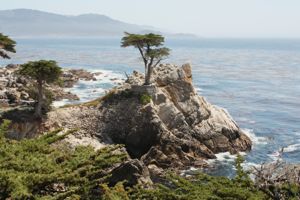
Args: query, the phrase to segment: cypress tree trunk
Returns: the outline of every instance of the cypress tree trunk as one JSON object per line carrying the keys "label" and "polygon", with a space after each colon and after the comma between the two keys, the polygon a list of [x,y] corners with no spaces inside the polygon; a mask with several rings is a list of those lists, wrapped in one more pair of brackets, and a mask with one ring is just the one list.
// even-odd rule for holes
{"label": "cypress tree trunk", "polygon": [[145,80],[148,73],[147,67],[148,69],[148,67],[149,66],[145,65]]}
{"label": "cypress tree trunk", "polygon": [[151,83],[152,68],[153,67],[149,65],[148,68],[147,73],[145,79],[145,85],[150,85]]}
{"label": "cypress tree trunk", "polygon": [[42,81],[40,80],[38,80],[37,86],[38,91],[37,104],[35,110],[35,116],[39,118],[43,117],[42,116],[42,110],[43,96],[43,92]]}

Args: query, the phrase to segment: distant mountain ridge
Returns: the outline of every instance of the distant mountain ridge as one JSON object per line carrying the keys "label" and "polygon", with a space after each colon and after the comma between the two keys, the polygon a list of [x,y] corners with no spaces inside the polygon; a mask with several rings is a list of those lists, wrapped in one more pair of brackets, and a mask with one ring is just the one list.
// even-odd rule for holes
{"label": "distant mountain ridge", "polygon": [[147,30],[151,30],[158,31],[155,28],[147,26],[143,26],[131,24],[116,20],[104,15],[94,14],[86,14],[74,16],[55,14],[41,11],[26,9],[18,9],[14,10],[0,10],[0,31],[8,35],[15,37],[108,37],[121,36],[124,31],[138,33]]}

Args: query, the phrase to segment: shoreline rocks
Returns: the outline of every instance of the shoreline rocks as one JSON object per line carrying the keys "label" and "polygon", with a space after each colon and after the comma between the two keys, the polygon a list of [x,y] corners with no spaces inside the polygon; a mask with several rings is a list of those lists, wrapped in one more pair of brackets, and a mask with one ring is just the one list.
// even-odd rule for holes
{"label": "shoreline rocks", "polygon": [[[18,76],[15,72],[19,69],[20,65],[15,65],[11,64],[4,67],[0,67],[0,107],[14,107],[22,105],[26,105],[34,103],[34,100],[30,97],[28,89],[32,84],[29,80],[23,77]],[[48,90],[52,91],[54,100],[60,100],[64,99],[73,100],[79,100],[79,97],[75,94],[65,91],[64,88],[72,88],[79,80],[92,81],[96,81],[96,74],[87,71],[82,69],[64,69],[60,79],[61,79],[61,85],[48,85],[46,86]]]}
{"label": "shoreline rocks", "polygon": [[[135,71],[124,84],[111,90],[107,95],[101,98],[99,105],[87,106],[83,105],[66,108],[61,108],[53,111],[48,114],[47,119],[44,123],[44,127],[48,129],[61,127],[78,128],[79,130],[76,134],[79,138],[83,136],[97,138],[102,144],[124,144],[131,158],[136,158],[152,168],[164,168],[183,169],[192,166],[200,167],[205,165],[205,160],[215,158],[215,153],[225,152],[229,151],[233,154],[243,151],[249,151],[252,145],[251,141],[239,127],[225,110],[209,103],[202,97],[197,94],[192,84],[192,73],[191,66],[187,64],[181,67],[166,64],[168,65],[161,65],[154,70],[153,75],[153,84],[149,86],[143,86],[143,75]],[[144,102],[143,98],[150,100]]]}

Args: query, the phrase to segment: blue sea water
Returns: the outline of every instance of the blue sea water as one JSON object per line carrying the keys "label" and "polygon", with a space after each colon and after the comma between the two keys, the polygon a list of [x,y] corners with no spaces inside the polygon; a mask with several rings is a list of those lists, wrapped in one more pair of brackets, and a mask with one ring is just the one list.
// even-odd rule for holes
{"label": "blue sea water", "polygon": [[[174,63],[180,65],[189,61],[193,67],[193,78],[194,84],[200,94],[206,97],[209,102],[225,108],[254,141],[253,150],[246,155],[246,166],[255,165],[276,160],[280,158],[278,151],[283,147],[285,148],[281,157],[288,162],[300,163],[300,40],[270,39],[200,39],[196,40],[167,40],[166,45],[172,49],[172,54],[165,62]],[[110,78],[124,78],[124,72],[129,73],[133,70],[143,70],[141,61],[136,50],[120,48],[120,41],[116,39],[18,39],[17,54],[13,55],[12,60],[6,61],[1,60],[0,65],[11,63],[23,63],[27,61],[41,59],[52,59],[58,61],[59,65],[69,68],[83,68],[96,71],[102,71],[103,73],[97,82],[82,82],[71,90],[79,94],[83,102],[101,95],[115,84]],[[233,175],[232,165],[234,158],[227,154],[219,154],[214,168],[209,172],[214,174]]]}

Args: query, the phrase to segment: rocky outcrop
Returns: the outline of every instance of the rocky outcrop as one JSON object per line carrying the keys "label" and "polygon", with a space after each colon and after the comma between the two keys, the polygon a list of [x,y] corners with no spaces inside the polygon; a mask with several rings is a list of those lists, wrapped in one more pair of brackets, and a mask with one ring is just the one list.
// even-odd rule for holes
{"label": "rocky outcrop", "polygon": [[113,186],[120,182],[126,181],[125,184],[127,186],[133,186],[139,184],[143,185],[143,186],[152,184],[152,182],[150,178],[150,174],[148,169],[142,162],[137,159],[133,159],[123,163],[119,166],[113,169],[111,173],[113,175],[108,179],[109,185]]}
{"label": "rocky outcrop", "polygon": [[96,81],[96,79],[95,75],[99,75],[96,73],[92,73],[82,69],[70,69],[68,70],[64,70],[63,75],[62,73],[61,79],[63,82],[63,87],[67,88],[71,88],[72,87],[80,80],[91,81]]}
{"label": "rocky outcrop", "polygon": [[[33,102],[33,100],[30,96],[30,91],[29,87],[33,84],[29,80],[23,77],[18,76],[15,72],[19,69],[19,65],[9,65],[3,68],[0,68],[0,107],[11,107],[21,105],[25,105],[29,104]],[[79,97],[76,95],[64,90],[64,88],[70,88],[74,86],[79,80],[92,81],[90,80],[96,81],[95,74],[82,69],[65,69],[60,77],[62,85],[48,85],[46,86],[48,90],[52,91],[53,97],[56,100],[68,99],[69,100],[79,100]]]}
{"label": "rocky outcrop", "polygon": [[216,153],[228,151],[232,153],[236,153],[240,151],[247,151],[251,149],[251,141],[243,132],[225,110],[209,103],[202,97],[196,93],[192,84],[192,71],[190,65],[186,64],[181,67],[170,65],[161,65],[155,68],[153,75],[153,84],[149,86],[143,86],[143,75],[137,72],[133,73],[124,84],[119,87],[115,88],[100,100],[98,107],[83,105],[60,109],[49,113],[48,119],[45,123],[45,127],[60,127],[79,128],[78,136],[92,137],[98,139],[102,145],[114,143],[124,144],[128,152],[132,158],[137,158],[147,166],[163,168],[185,168],[191,166],[204,166],[206,159],[215,158]]}

